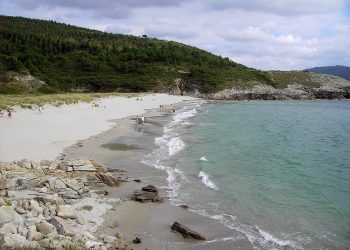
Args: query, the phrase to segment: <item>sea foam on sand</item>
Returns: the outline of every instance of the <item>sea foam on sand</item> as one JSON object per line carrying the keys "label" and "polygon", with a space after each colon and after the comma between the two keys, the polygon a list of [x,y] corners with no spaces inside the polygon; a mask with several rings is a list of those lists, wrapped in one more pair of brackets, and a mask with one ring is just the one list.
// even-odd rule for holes
{"label": "sea foam on sand", "polygon": [[54,159],[61,153],[63,149],[75,143],[79,140],[85,139],[109,129],[115,125],[111,120],[140,115],[146,112],[146,109],[158,108],[161,105],[168,105],[177,103],[186,100],[192,100],[192,97],[177,96],[173,96],[165,94],[153,94],[142,96],[142,101],[136,100],[136,98],[112,97],[97,100],[101,107],[92,107],[91,103],[82,103],[59,106],[61,107],[46,106],[41,114],[35,110],[19,109],[14,113],[11,120],[6,117],[0,118],[0,161],[11,161],[25,159],[35,160],[38,161],[42,159]]}

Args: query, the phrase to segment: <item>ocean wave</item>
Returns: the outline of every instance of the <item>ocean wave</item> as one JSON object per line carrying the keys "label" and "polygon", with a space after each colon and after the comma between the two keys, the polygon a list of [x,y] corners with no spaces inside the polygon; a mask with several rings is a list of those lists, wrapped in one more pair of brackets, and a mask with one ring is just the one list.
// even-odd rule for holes
{"label": "ocean wave", "polygon": [[218,188],[209,178],[208,174],[203,171],[200,171],[198,175],[198,177],[202,179],[202,183],[207,187],[215,190],[218,190]]}
{"label": "ocean wave", "polygon": [[209,160],[205,157],[207,156],[204,156],[202,157],[198,160],[208,162]]}
{"label": "ocean wave", "polygon": [[294,246],[294,245],[291,241],[287,240],[283,240],[279,239],[276,237],[265,231],[264,231],[257,226],[256,227],[261,236],[268,242],[275,244],[279,246],[285,247],[286,246]]}
{"label": "ocean wave", "polygon": [[175,155],[177,153],[182,150],[185,146],[185,144],[179,137],[175,137],[171,139],[170,140],[167,144],[170,157],[171,156]]}

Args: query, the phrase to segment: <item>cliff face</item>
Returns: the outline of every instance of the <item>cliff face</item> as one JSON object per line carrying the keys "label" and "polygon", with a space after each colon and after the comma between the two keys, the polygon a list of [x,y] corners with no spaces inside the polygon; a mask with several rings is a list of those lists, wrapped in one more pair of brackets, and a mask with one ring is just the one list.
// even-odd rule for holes
{"label": "cliff face", "polygon": [[252,87],[239,88],[241,87],[230,87],[214,93],[204,93],[189,82],[181,81],[180,80],[183,90],[181,92],[178,84],[176,89],[179,90],[174,92],[178,94],[180,93],[208,99],[225,100],[287,100],[296,99],[294,100],[303,99],[307,100],[318,99],[350,99],[350,81],[346,80],[342,78],[330,75],[303,72],[307,78],[305,84],[305,77],[302,81],[295,77],[291,78],[290,82],[276,82],[274,86],[280,86],[287,85],[284,87],[275,87],[271,85],[264,84],[257,82],[251,82],[245,85],[249,85]]}

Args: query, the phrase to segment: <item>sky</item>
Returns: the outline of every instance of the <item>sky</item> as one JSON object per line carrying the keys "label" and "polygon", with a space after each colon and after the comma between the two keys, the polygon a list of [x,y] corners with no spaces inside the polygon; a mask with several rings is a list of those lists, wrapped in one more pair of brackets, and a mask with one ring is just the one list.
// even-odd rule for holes
{"label": "sky", "polygon": [[57,21],[75,25],[114,33],[129,34],[138,36],[143,35],[160,39],[172,40],[198,47],[250,67],[265,70],[298,70],[318,66],[341,65],[350,66],[350,0],[97,0],[0,0],[0,13],[4,15],[26,17]]}

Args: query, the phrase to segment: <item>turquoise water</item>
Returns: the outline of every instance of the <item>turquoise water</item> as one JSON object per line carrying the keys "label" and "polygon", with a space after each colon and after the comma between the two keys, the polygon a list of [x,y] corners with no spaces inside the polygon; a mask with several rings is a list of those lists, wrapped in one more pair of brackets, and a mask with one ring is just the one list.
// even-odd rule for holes
{"label": "turquoise water", "polygon": [[166,127],[164,136],[155,140],[160,147],[152,156],[154,166],[166,170],[169,175],[169,186],[174,190],[170,193],[174,204],[187,202],[195,212],[217,219],[233,230],[232,242],[241,237],[248,239],[254,247],[267,249],[276,248],[308,249],[312,248],[329,249],[346,249],[350,244],[350,101],[253,101],[249,102],[192,103],[178,112],[173,121]]}

